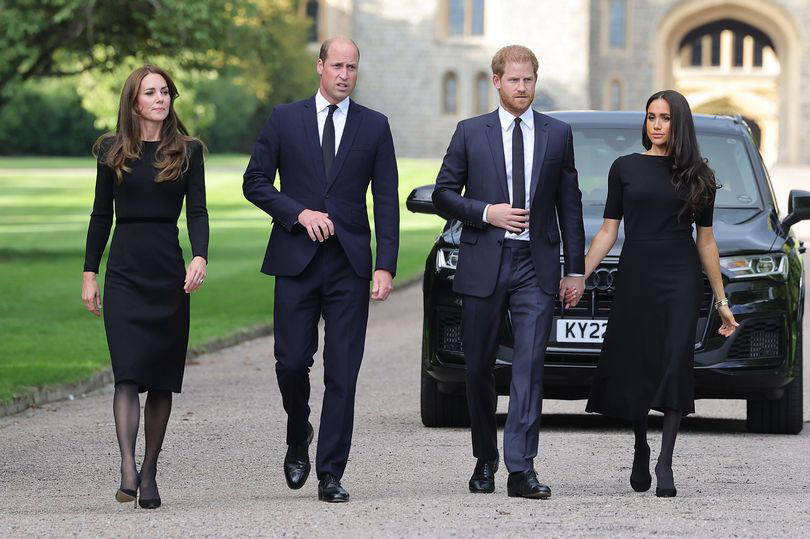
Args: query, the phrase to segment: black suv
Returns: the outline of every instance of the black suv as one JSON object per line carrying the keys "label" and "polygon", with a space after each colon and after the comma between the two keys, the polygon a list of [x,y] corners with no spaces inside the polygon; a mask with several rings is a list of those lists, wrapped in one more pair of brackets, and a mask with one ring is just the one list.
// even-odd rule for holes
{"label": "black suv", "polygon": [[[698,320],[695,347],[696,398],[747,399],[747,430],[756,432],[797,433],[802,430],[802,320],[805,291],[803,261],[804,246],[789,229],[795,222],[810,218],[810,192],[791,190],[787,216],[781,216],[766,169],[746,124],[741,118],[695,115],[695,123],[700,147],[722,186],[716,195],[714,231],[720,253],[725,291],[740,327],[729,340],[716,334],[721,322],[713,306],[713,295],[705,275],[703,300]],[[465,395],[465,362],[462,341],[461,299],[452,289],[462,223],[450,219],[428,255],[424,275],[424,318],[421,369],[421,418],[426,427],[470,425]],[[586,283],[586,293],[575,308],[562,310],[558,300],[545,360],[544,396],[559,399],[580,399],[588,397],[614,292],[613,285],[623,238],[622,230],[615,246]],[[584,216],[587,246],[601,224],[607,189],[607,172],[618,155],[644,151],[640,144],[643,112],[552,112],[550,115],[572,125]],[[496,391],[503,396],[509,393],[513,339],[508,314],[502,323],[495,369]],[[432,184],[415,189],[408,197],[407,206],[413,212],[436,213],[431,201]]]}

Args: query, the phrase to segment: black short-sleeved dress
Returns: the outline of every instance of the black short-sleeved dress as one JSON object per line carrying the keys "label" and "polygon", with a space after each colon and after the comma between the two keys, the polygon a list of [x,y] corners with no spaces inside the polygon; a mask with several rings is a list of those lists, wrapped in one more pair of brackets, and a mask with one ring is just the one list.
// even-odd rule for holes
{"label": "black short-sleeved dress", "polygon": [[185,198],[187,224],[193,256],[207,257],[208,230],[202,145],[196,141],[188,142],[188,167],[178,180],[154,182],[158,172],[153,166],[159,142],[142,143],[141,159],[130,165],[132,172],[124,174],[122,183],[117,182],[114,172],[104,164],[98,162],[94,204],[87,236],[85,270],[97,273],[112,225],[114,204],[116,222],[107,263],[103,293],[103,313],[115,382],[128,381],[137,383],[139,391],[156,390],[181,391],[189,332],[189,296],[184,292],[185,265],[178,239],[177,221]]}
{"label": "black short-sleeved dress", "polygon": [[624,219],[625,241],[621,253],[615,287],[615,295],[591,393],[586,410],[633,421],[644,416],[651,409],[681,411],[684,415],[694,412],[694,380],[693,369],[696,326],[702,294],[701,264],[692,234],[692,222],[707,227],[712,225],[713,201],[697,217],[688,212],[679,220],[678,214],[685,202],[672,183],[672,158],[635,153],[618,158],[611,167],[604,218]]}

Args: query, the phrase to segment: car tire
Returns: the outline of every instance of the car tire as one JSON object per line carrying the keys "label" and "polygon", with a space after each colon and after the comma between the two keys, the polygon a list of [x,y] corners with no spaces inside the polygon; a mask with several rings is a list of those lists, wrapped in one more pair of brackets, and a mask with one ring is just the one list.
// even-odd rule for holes
{"label": "car tire", "polygon": [[777,400],[747,400],[747,419],[746,424],[748,432],[783,434],[797,434],[801,432],[803,425],[803,359],[802,338],[800,334],[797,344],[794,365],[794,380],[785,387],[783,397]]}
{"label": "car tire", "polygon": [[421,372],[421,393],[420,398],[422,423],[427,427],[470,427],[469,415],[465,393],[458,394],[447,394],[440,391],[437,383],[425,370],[423,365]]}

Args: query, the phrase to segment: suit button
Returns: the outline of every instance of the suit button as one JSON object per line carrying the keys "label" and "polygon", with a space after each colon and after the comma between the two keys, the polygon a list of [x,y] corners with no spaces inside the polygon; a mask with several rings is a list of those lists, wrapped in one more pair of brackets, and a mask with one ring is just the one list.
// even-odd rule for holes
{"label": "suit button", "polygon": [[500,245],[502,245],[503,241],[504,240],[498,240],[497,244],[498,243]]}

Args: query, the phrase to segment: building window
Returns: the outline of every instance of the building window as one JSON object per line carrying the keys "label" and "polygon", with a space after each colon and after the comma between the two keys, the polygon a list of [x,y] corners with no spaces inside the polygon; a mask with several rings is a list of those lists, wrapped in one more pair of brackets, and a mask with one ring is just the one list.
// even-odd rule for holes
{"label": "building window", "polygon": [[610,0],[609,5],[609,34],[608,39],[610,48],[625,48],[626,42],[626,28],[627,24],[626,17],[627,0]]}
{"label": "building window", "polygon": [[305,14],[310,20],[312,24],[309,30],[309,34],[308,38],[310,42],[315,42],[319,41],[319,0],[308,0],[301,5],[304,5]]}
{"label": "building window", "polygon": [[465,9],[464,10],[466,0],[449,0],[448,7],[448,23],[449,35],[456,36],[464,35]]}
{"label": "building window", "polygon": [[477,75],[475,81],[476,95],[476,99],[475,103],[476,107],[474,113],[477,114],[484,114],[489,111],[489,97],[490,79],[488,75],[482,72]]}
{"label": "building window", "polygon": [[485,12],[485,0],[445,0],[444,4],[447,16],[446,21],[446,35],[451,36],[480,36],[484,34],[485,28],[484,16]]}
{"label": "building window", "polygon": [[456,74],[452,72],[448,72],[443,76],[442,91],[442,109],[444,114],[456,114],[458,110],[458,80]]}
{"label": "building window", "polygon": [[471,0],[471,34],[481,36],[484,32],[484,0]]}
{"label": "building window", "polygon": [[609,110],[621,110],[623,107],[623,92],[622,83],[617,79],[615,79],[610,82],[609,89]]}

